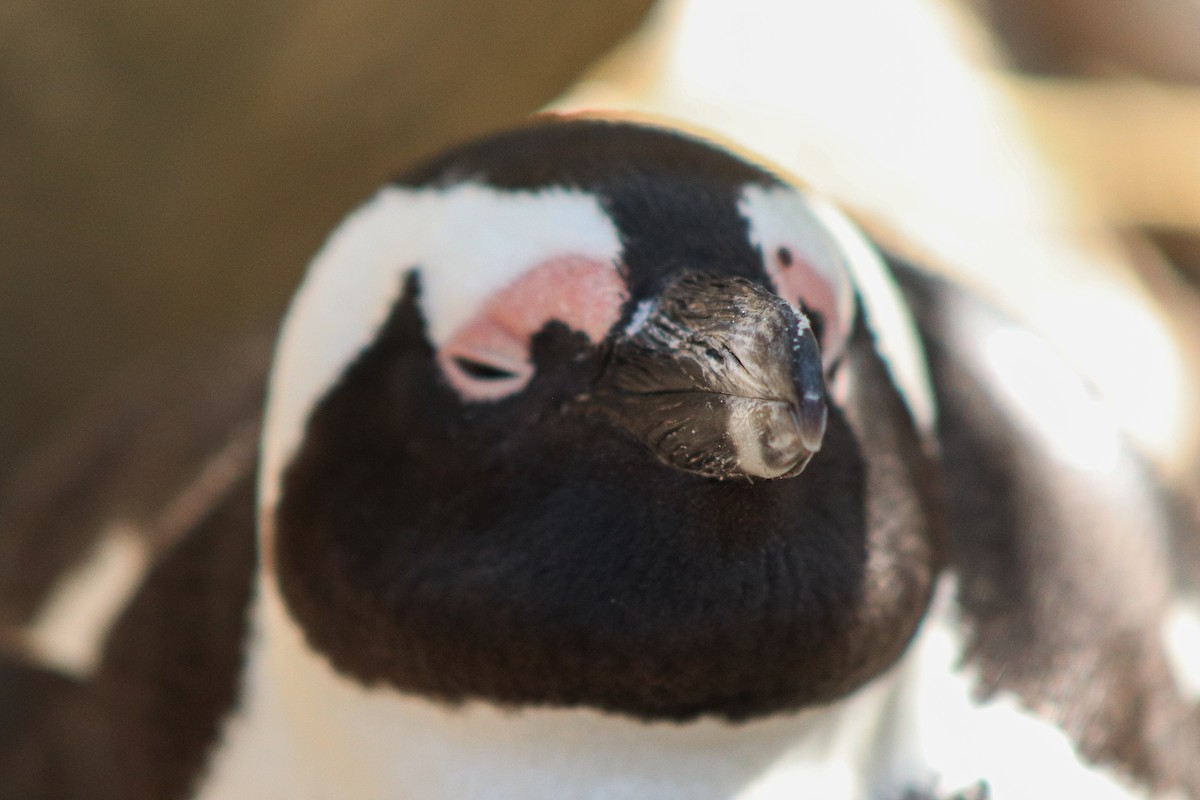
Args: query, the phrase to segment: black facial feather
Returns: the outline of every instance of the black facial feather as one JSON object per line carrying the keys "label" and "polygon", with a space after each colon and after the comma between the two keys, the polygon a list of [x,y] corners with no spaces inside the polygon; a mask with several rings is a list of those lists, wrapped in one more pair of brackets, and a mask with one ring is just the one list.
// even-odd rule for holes
{"label": "black facial feather", "polygon": [[[707,713],[738,719],[834,700],[853,690],[897,660],[923,613],[940,558],[930,469],[905,408],[861,323],[854,332],[845,358],[862,398],[830,412],[822,449],[799,479],[714,481],[665,465],[625,431],[583,408],[613,353],[611,338],[597,345],[558,322],[549,323],[531,344],[536,374],[523,391],[495,402],[464,403],[441,377],[421,321],[417,265],[385,327],[319,403],[309,420],[302,446],[284,476],[276,523],[276,562],[284,597],[314,646],[348,677],[453,701],[480,698],[504,704],[585,705],[647,718],[686,718]],[[560,120],[461,148],[403,177],[406,185],[437,186],[468,178],[507,190],[570,186],[596,193],[619,230],[631,309],[683,275],[698,273],[771,285],[736,202],[746,184],[777,185],[773,176],[702,144],[667,133],[623,124]]]}
{"label": "black facial feather", "polygon": [[[898,658],[924,608],[937,558],[925,506],[899,499],[925,494],[919,445],[907,425],[891,425],[881,414],[867,426],[907,457],[873,465],[844,417],[832,413],[825,450],[800,480],[719,483],[662,466],[614,428],[562,405],[584,391],[601,369],[602,355],[581,336],[552,325],[535,342],[536,375],[524,394],[467,408],[442,382],[421,328],[413,280],[382,335],[354,364],[313,414],[302,450],[287,473],[278,518],[277,560],[283,593],[314,645],[352,678],[455,701],[476,697],[511,704],[581,704],[653,718],[682,718],[708,713],[740,718],[831,700],[848,692]],[[863,329],[858,330],[851,355],[868,389],[885,396],[894,420],[905,417]]]}

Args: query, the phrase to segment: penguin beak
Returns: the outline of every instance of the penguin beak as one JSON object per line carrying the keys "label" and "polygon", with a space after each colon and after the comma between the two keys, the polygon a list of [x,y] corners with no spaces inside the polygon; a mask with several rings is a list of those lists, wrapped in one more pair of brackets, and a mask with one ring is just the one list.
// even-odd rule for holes
{"label": "penguin beak", "polygon": [[775,294],[745,279],[690,274],[668,285],[657,300],[640,303],[628,328],[614,341],[608,363],[589,400],[589,405],[647,445],[661,461],[682,470],[719,479],[739,477],[782,478],[798,475],[821,446],[827,419],[823,373],[818,344],[807,318]]}

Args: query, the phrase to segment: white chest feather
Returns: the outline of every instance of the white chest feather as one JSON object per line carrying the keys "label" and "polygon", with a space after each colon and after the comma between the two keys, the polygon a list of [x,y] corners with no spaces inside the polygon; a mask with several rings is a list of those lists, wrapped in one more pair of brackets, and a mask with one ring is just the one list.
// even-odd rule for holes
{"label": "white chest feather", "polygon": [[308,650],[268,579],[260,584],[248,680],[240,712],[231,719],[199,794],[203,800],[247,798],[390,800],[561,800],[565,797],[613,800],[735,800],[893,798],[912,788],[948,793],[987,779],[995,800],[1076,797],[1125,799],[1137,796],[1083,765],[1062,733],[1004,700],[981,707],[971,701],[968,678],[952,675],[957,648],[950,626],[932,618],[900,665],[836,706],[740,725],[708,720],[685,724],[646,723],[586,710],[543,709],[504,711],[476,702],[453,709],[383,688],[368,689],[338,675]]}

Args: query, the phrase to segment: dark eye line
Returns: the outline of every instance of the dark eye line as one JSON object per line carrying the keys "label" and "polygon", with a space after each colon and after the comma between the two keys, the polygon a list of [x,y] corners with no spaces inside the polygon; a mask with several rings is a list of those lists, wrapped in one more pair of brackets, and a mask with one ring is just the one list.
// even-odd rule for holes
{"label": "dark eye line", "polygon": [[479,380],[492,381],[510,379],[518,377],[516,373],[493,365],[460,356],[454,356],[453,361],[461,370],[469,376]]}

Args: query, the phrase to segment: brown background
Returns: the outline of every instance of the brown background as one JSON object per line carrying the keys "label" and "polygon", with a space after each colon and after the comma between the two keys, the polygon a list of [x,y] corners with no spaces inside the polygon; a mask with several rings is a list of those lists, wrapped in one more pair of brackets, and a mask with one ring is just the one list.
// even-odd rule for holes
{"label": "brown background", "polygon": [[580,70],[638,24],[650,0],[567,1],[563,0],[257,0],[74,0],[4,0],[0,13],[0,478],[28,448],[110,377],[144,354],[183,352],[275,320],[309,256],[338,218],[405,162],[430,148],[520,119],[569,85]]}

